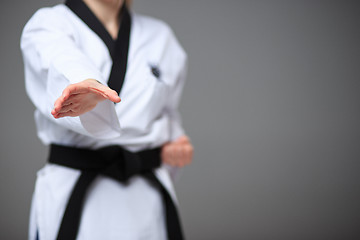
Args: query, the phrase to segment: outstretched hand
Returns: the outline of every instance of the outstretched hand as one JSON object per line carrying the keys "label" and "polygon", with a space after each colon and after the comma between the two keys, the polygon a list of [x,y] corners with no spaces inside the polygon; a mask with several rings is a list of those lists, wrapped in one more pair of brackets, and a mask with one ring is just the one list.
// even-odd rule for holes
{"label": "outstretched hand", "polygon": [[189,138],[184,135],[175,140],[175,141],[164,144],[162,148],[161,155],[163,163],[165,163],[173,166],[182,167],[191,163],[193,155],[193,147],[191,143]]}
{"label": "outstretched hand", "polygon": [[64,90],[61,96],[55,101],[53,111],[52,109],[51,113],[55,118],[59,118],[68,116],[73,117],[79,116],[93,109],[100,102],[107,99],[118,104],[121,100],[116,91],[113,90],[97,81],[93,79],[88,79],[81,82],[67,86]]}

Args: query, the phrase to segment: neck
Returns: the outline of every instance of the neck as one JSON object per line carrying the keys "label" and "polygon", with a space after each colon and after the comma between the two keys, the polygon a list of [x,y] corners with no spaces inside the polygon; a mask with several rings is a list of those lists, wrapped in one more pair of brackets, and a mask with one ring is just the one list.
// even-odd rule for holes
{"label": "neck", "polygon": [[83,0],[85,3],[94,14],[100,21],[104,26],[112,37],[115,39],[117,36],[118,30],[120,25],[119,20],[119,18],[120,10],[124,0]]}

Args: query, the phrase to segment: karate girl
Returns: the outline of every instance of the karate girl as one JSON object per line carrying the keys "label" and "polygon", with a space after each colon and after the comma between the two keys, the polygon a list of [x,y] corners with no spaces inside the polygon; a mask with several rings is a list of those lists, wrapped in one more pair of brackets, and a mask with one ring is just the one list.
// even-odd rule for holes
{"label": "karate girl", "polygon": [[35,119],[38,136],[50,149],[48,163],[38,172],[31,210],[29,240],[71,239],[96,240],[102,239],[155,240],[184,238],[181,228],[172,178],[177,170],[191,162],[193,148],[181,125],[178,106],[186,75],[186,55],[169,26],[159,20],[134,13],[129,10],[130,3],[122,0],[69,0],[64,4],[38,10],[26,24],[21,37],[21,45],[24,61],[26,90],[36,108]]}

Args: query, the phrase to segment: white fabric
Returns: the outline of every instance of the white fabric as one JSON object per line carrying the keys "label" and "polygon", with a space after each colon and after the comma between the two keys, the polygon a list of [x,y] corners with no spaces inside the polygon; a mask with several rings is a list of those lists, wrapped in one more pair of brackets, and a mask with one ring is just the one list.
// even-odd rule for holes
{"label": "white fabric", "polygon": [[[50,113],[54,103],[67,85],[91,78],[97,79],[106,85],[111,69],[112,61],[106,46],[98,36],[68,8],[62,4],[51,8],[45,8],[38,10],[25,26],[21,39],[21,47],[24,60],[26,89],[29,96],[36,107],[35,120],[39,137],[44,144],[54,143],[79,147],[97,148],[117,144],[133,151],[160,146],[166,142],[175,139],[184,133],[177,109],[185,78],[187,57],[170,28],[162,21],[132,13],[132,26],[127,71],[124,84],[120,95],[122,102],[116,105],[109,101],[102,102],[93,110],[79,117],[68,117],[55,120]],[[94,183],[87,198],[77,239],[132,239],[160,240],[166,238],[164,214],[161,197],[156,189],[150,186],[148,182],[140,177],[134,177],[125,185],[99,175]],[[55,239],[58,229],[69,196],[80,171],[51,164],[47,164],[38,174],[34,193],[31,213],[29,239],[34,239],[38,228],[40,240]],[[175,194],[169,172],[168,166],[163,166],[156,171],[157,176],[175,199]],[[161,75],[158,80],[151,72],[151,66],[158,66]]]}

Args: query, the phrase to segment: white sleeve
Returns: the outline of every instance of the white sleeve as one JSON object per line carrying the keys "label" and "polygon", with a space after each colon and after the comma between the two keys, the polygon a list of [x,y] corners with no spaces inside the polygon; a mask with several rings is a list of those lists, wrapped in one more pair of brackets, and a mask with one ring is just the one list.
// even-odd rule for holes
{"label": "white sleeve", "polygon": [[168,101],[167,107],[169,114],[171,122],[171,140],[174,140],[181,136],[185,134],[182,124],[181,117],[178,109],[186,79],[187,71],[187,57],[186,53],[181,46],[172,30],[169,27],[170,34],[170,38],[168,46],[170,53],[167,59],[172,64],[171,68],[174,72],[176,77],[171,85],[170,95]]}
{"label": "white sleeve", "polygon": [[75,43],[73,35],[74,30],[72,25],[64,16],[57,14],[50,8],[44,8],[35,13],[26,25],[21,36],[21,48],[24,60],[26,90],[30,98],[36,107],[42,114],[58,124],[73,131],[92,137],[104,139],[116,137],[120,135],[120,125],[116,114],[114,105],[111,101],[107,100],[100,103],[91,111],[78,117],[67,117],[56,119],[51,115],[51,111],[57,98],[61,96],[63,90],[70,84],[77,83],[89,78],[94,79],[106,84],[102,75],[94,64],[79,48]]}
{"label": "white sleeve", "polygon": [[186,78],[187,67],[185,62],[184,65],[180,72],[176,82],[171,92],[171,95],[169,101],[168,108],[170,117],[171,125],[171,139],[174,140],[185,134],[185,132],[182,125],[181,116],[178,109]]}
{"label": "white sleeve", "polygon": [[[170,43],[167,47],[171,48],[172,52],[169,57],[172,61],[173,67],[176,66],[177,77],[172,85],[168,101],[167,108],[170,118],[170,130],[171,140],[175,140],[181,136],[186,134],[182,125],[181,116],[179,112],[179,105],[186,80],[187,70],[187,55],[178,42],[175,36],[170,29]],[[168,171],[172,179],[172,180],[176,180],[181,176],[182,168],[177,167],[169,165],[165,165],[165,167]]]}

